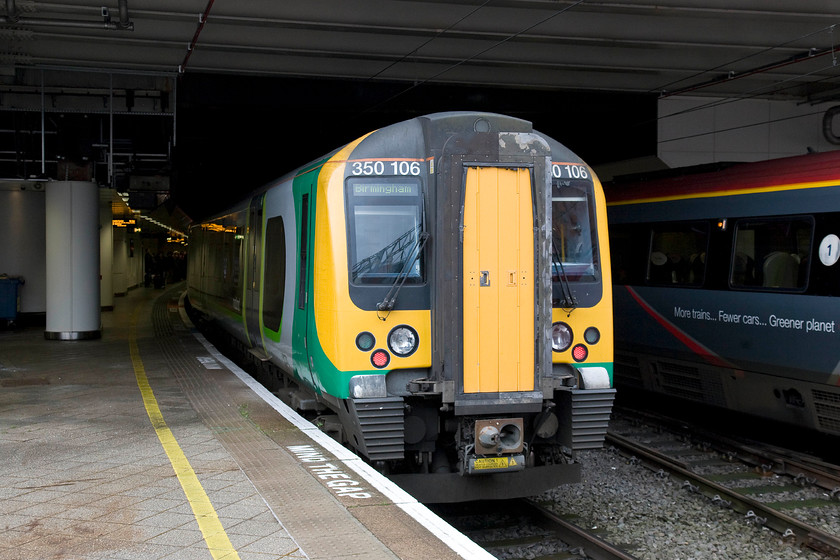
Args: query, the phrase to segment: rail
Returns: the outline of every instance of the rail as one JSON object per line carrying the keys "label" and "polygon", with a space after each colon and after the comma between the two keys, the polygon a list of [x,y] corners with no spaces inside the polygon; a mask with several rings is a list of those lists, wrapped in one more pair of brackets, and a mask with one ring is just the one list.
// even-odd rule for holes
{"label": "rail", "polygon": [[840,557],[840,538],[811,526],[772,508],[761,502],[740,494],[689,470],[685,465],[634,441],[612,432],[607,432],[606,442],[645,462],[649,468],[655,471],[670,473],[672,477],[682,480],[685,486],[693,492],[699,492],[715,502],[728,506],[756,522],[775,530],[785,537],[794,537],[798,543],[832,556]]}
{"label": "rail", "polygon": [[571,546],[582,549],[585,553],[586,557],[592,560],[637,560],[637,558],[577,526],[552,512],[531,499],[526,499],[521,502],[530,510],[533,515],[540,517],[551,523],[551,528],[559,538]]}

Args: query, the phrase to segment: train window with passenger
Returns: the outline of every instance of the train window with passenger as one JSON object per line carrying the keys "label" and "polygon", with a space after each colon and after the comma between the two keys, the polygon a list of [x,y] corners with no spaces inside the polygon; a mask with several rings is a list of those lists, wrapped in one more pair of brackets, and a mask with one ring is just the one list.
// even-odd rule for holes
{"label": "train window with passenger", "polygon": [[709,223],[697,221],[693,222],[659,224],[652,226],[650,236],[650,249],[648,257],[646,279],[647,283],[690,286],[702,286],[705,277],[706,257],[709,235]]}
{"label": "train window with passenger", "polygon": [[424,263],[420,234],[423,230],[423,199],[420,179],[411,177],[387,178],[350,178],[347,185],[348,253],[350,264],[350,282],[355,285],[388,284],[404,276],[406,284],[419,284],[423,283]]}
{"label": "train window with passenger", "polygon": [[559,282],[561,273],[570,281],[595,282],[600,280],[599,264],[597,250],[597,232],[594,226],[595,222],[592,183],[588,181],[562,181],[554,180],[552,186],[552,281]]}
{"label": "train window with passenger", "polygon": [[763,290],[804,290],[807,285],[807,275],[810,261],[813,231],[813,218],[809,216],[795,217],[739,220],[735,225],[734,246],[730,270],[730,287],[738,289]]}

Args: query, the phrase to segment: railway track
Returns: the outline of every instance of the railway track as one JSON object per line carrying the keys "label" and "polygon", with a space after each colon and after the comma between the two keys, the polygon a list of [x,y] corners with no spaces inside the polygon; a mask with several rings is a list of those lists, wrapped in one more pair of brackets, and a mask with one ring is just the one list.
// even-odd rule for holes
{"label": "railway track", "polygon": [[573,523],[562,518],[533,500],[527,499],[522,501],[524,507],[530,508],[535,517],[540,516],[558,536],[563,541],[570,544],[576,550],[582,550],[586,558],[593,560],[635,560],[636,557],[631,555],[625,551],[601,538],[597,534],[584,530]]}
{"label": "railway track", "polygon": [[532,499],[522,499],[503,502],[490,502],[480,508],[465,506],[443,506],[433,507],[441,516],[500,560],[536,559],[543,560],[578,559],[601,560],[638,560],[634,556],[602,538],[595,532],[586,530],[553,512],[542,504]]}
{"label": "railway track", "polygon": [[[630,420],[626,412],[611,422],[612,431],[607,435],[607,443],[621,454],[632,459],[614,468],[625,479],[624,468],[656,473],[674,480],[681,493],[705,496],[710,509],[724,506],[738,513],[733,519],[774,530],[787,542],[808,547],[827,557],[840,557],[840,530],[824,530],[748,496],[754,481],[766,481],[779,476],[787,482],[780,485],[800,489],[819,488],[825,499],[814,498],[815,508],[833,507],[840,518],[840,469],[808,456],[781,449],[743,443],[657,416],[643,415]],[[589,508],[561,511],[544,495],[536,499],[470,504],[460,513],[437,511],[440,515],[501,560],[527,559],[532,560],[630,560],[640,558],[663,558],[662,549],[651,550],[653,535],[649,542],[639,536],[615,535],[611,524],[626,525],[619,517],[591,524]],[[639,492],[645,498],[646,491],[637,486],[634,490],[619,489],[610,500],[625,492]],[[599,451],[591,454],[604,457],[619,454]],[[745,484],[733,489],[726,485],[739,480]],[[741,471],[720,472],[738,464]],[[693,549],[693,541],[686,537],[683,544]],[[662,519],[671,513],[656,513],[655,518]],[[742,558],[723,554],[714,558]],[[625,463],[641,463],[645,468]],[[596,511],[605,506],[597,506],[591,510]],[[734,547],[723,542],[722,547]],[[705,477],[709,483],[699,482]]]}
{"label": "railway track", "polygon": [[[675,431],[663,432],[661,427],[669,422],[664,418],[648,418],[654,425],[623,436],[615,430],[608,433],[607,442],[624,454],[635,458],[653,471],[676,480],[688,491],[706,496],[713,504],[731,509],[754,524],[773,529],[785,538],[829,556],[840,557],[840,539],[835,532],[822,529],[809,519],[827,518],[830,514],[836,518],[840,512],[840,478],[838,468],[808,456],[777,448],[751,443],[744,443],[711,433],[700,433],[695,429],[686,429],[683,425],[671,426]],[[773,495],[786,494],[790,499],[772,499]]]}

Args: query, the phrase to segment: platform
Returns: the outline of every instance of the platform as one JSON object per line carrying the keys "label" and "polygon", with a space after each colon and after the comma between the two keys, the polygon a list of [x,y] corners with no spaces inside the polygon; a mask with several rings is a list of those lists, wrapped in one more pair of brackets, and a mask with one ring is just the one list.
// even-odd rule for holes
{"label": "platform", "polygon": [[93,341],[46,341],[41,328],[0,332],[0,557],[7,559],[187,559],[264,560],[284,558],[333,559],[420,559],[493,558],[404,492],[297,415],[220,354],[190,327],[179,301],[183,285],[165,291],[140,288],[116,300],[114,311],[103,313],[102,339]]}

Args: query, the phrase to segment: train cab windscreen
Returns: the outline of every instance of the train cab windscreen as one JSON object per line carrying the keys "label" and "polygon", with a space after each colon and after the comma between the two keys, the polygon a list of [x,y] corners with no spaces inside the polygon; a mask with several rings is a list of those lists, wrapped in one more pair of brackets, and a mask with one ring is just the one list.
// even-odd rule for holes
{"label": "train cab windscreen", "polygon": [[385,181],[378,179],[350,179],[347,189],[347,208],[349,235],[350,282],[355,285],[392,284],[399,276],[405,276],[406,284],[419,284],[423,282],[423,260],[421,239],[423,210],[423,201],[419,180],[405,179]]}
{"label": "train cab windscreen", "polygon": [[595,224],[592,183],[588,181],[565,181],[561,182],[554,180],[552,187],[552,282],[568,281],[573,282],[596,282],[600,281]]}

